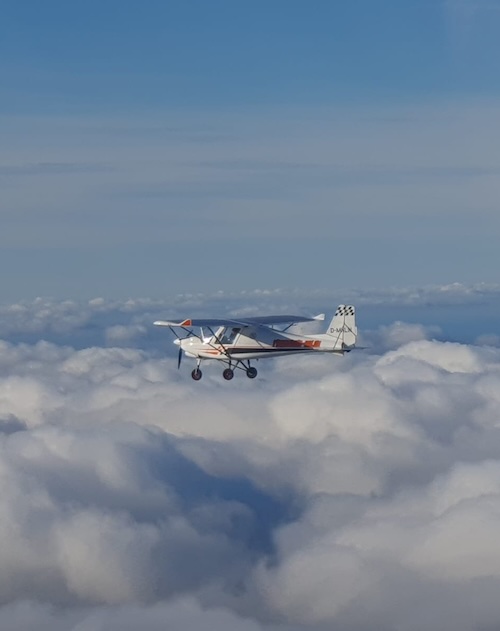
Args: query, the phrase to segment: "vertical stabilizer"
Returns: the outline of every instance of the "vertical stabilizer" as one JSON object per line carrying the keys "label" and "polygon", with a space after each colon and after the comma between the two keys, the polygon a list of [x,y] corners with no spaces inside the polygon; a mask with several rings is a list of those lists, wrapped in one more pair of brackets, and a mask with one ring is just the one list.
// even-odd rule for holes
{"label": "vertical stabilizer", "polygon": [[331,322],[325,334],[333,339],[335,349],[347,348],[355,346],[357,335],[357,329],[355,321],[355,307],[351,305],[339,305]]}

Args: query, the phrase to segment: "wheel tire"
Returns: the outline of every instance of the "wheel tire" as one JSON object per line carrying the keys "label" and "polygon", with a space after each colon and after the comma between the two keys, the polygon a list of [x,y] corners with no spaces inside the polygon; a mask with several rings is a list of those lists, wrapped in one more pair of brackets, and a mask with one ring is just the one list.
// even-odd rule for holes
{"label": "wheel tire", "polygon": [[258,373],[256,368],[253,367],[249,367],[246,372],[248,378],[253,379],[256,377]]}
{"label": "wheel tire", "polygon": [[223,376],[225,380],[230,380],[234,377],[234,373],[232,369],[228,368],[223,371]]}
{"label": "wheel tire", "polygon": [[198,368],[197,368],[193,370],[191,374],[193,380],[198,381],[202,378],[202,371]]}

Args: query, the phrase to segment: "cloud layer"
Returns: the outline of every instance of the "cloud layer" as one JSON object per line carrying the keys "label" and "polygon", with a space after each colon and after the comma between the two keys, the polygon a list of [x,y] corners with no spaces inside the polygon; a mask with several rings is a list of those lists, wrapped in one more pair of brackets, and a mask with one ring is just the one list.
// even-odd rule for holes
{"label": "cloud layer", "polygon": [[[7,629],[199,629],[274,630],[335,629],[358,631],[380,628],[403,630],[493,628],[499,619],[500,557],[495,553],[500,510],[500,425],[498,414],[500,383],[500,349],[436,341],[426,327],[396,323],[372,332],[372,349],[339,359],[313,356],[263,363],[257,381],[240,378],[224,383],[218,366],[207,366],[203,380],[195,385],[185,368],[146,349],[97,346],[79,349],[48,342],[0,342],[0,473],[3,489],[0,509],[0,627]],[[122,324],[108,340],[123,340]]]}
{"label": "cloud layer", "polygon": [[[340,303],[353,303],[362,308],[360,315],[364,335],[371,328],[377,347],[390,340],[384,327],[375,332],[375,327],[398,319],[415,324],[413,339],[426,335],[425,328],[430,328],[434,336],[439,336],[438,326],[446,327],[451,323],[460,324],[460,331],[453,337],[460,341],[484,337],[483,342],[495,342],[494,336],[498,334],[497,313],[500,308],[500,285],[481,283],[473,284],[453,283],[445,285],[360,289],[322,289],[286,288],[222,291],[207,293],[184,293],[162,299],[138,298],[123,300],[112,300],[99,297],[88,300],[57,300],[41,296],[34,300],[0,304],[0,338],[13,342],[35,343],[41,339],[78,348],[93,346],[135,347],[150,351],[160,348],[162,353],[170,350],[171,345],[166,340],[165,333],[150,326],[155,319],[192,317],[251,316],[263,313],[290,312],[312,314],[330,310]],[[399,338],[398,328],[392,327],[390,334],[395,344],[408,340],[409,328],[405,328],[403,337]]]}

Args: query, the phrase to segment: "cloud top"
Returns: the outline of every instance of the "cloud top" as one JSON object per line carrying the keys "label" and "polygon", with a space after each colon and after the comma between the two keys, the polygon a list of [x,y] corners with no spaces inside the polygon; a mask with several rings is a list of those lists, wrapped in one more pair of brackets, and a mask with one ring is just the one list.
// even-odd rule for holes
{"label": "cloud top", "polygon": [[[342,358],[308,357],[266,363],[255,383],[245,379],[223,382],[216,367],[197,385],[170,361],[147,349],[98,346],[78,349],[49,342],[25,343],[3,341],[0,347],[0,474],[3,490],[0,511],[0,619],[4,628],[71,629],[132,628],[138,619],[147,631],[163,627],[197,629],[211,621],[221,628],[284,631],[332,628],[361,631],[374,626],[390,629],[466,629],[492,626],[500,617],[496,594],[500,583],[500,564],[494,552],[500,503],[498,398],[500,371],[500,351],[494,347],[435,341],[426,326],[397,323],[372,331],[372,349]],[[126,312],[137,325],[158,303],[109,304],[98,299],[87,305],[84,320],[103,313]],[[46,302],[26,307],[36,319],[37,308],[54,327],[69,322],[77,331],[83,322],[72,318],[78,307]],[[104,318],[100,334],[112,327],[120,344],[135,336]]]}

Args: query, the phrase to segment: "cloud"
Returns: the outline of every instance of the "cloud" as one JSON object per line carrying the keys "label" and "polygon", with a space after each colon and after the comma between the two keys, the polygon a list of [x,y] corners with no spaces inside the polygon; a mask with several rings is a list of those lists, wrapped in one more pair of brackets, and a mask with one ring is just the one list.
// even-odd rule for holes
{"label": "cloud", "polygon": [[[150,351],[158,348],[163,353],[172,350],[168,334],[153,327],[152,323],[155,319],[217,316],[250,316],[264,313],[293,312],[310,315],[322,312],[331,312],[340,303],[353,303],[359,308],[358,313],[364,325],[362,332],[368,342],[379,351],[394,348],[408,341],[443,336],[442,324],[446,327],[450,322],[460,321],[462,332],[471,329],[471,340],[479,338],[479,343],[495,342],[496,313],[500,307],[500,285],[491,283],[466,284],[457,282],[452,284],[405,287],[306,289],[299,287],[294,289],[278,288],[174,294],[164,298],[132,298],[120,300],[99,297],[88,300],[59,300],[48,297],[39,297],[34,300],[0,304],[0,338],[13,342],[37,343],[40,339],[62,345],[84,348],[91,346],[130,346]],[[370,328],[370,319],[378,325]]]}
{"label": "cloud", "polygon": [[[57,610],[52,607],[27,601],[5,607],[2,618],[3,628],[7,631],[21,630],[26,631],[100,631],[104,629],[108,631],[134,631],[139,627],[148,631],[162,631],[167,628],[174,630],[186,629],[190,631],[202,631],[208,628],[220,629],[220,631],[259,631],[264,628],[253,620],[239,616],[224,608],[207,609],[202,607],[193,598],[182,598],[170,603],[160,603],[153,605],[128,605],[103,608],[82,608],[75,610]],[[272,625],[268,631],[286,631],[294,629]]]}
{"label": "cloud", "polygon": [[114,325],[107,328],[105,334],[107,345],[112,346],[129,346],[134,343],[135,338],[143,336],[147,333],[147,328],[143,325]]}
{"label": "cloud", "polygon": [[[500,616],[497,594],[500,583],[500,565],[494,552],[500,511],[498,393],[500,389],[500,351],[497,347],[437,341],[428,325],[396,323],[365,331],[372,348],[340,358],[313,356],[263,363],[254,382],[243,377],[225,383],[217,366],[207,366],[203,381],[194,384],[184,364],[178,372],[174,361],[149,348],[95,346],[79,349],[49,341],[0,343],[0,475],[3,490],[0,507],[0,627],[7,629],[65,629],[138,628],[204,628],[208,625],[253,631],[300,631],[330,628],[353,631],[381,628],[408,631],[494,627]],[[248,302],[294,304],[300,297],[277,292],[230,295],[179,298],[177,302],[133,301],[118,304],[98,299],[85,304],[42,301],[4,310],[3,326],[12,326],[11,313],[23,314],[16,335],[36,320],[40,335],[49,329],[69,339],[91,323],[103,340],[144,341],[141,328],[151,312],[175,305],[181,309],[218,310],[223,303],[235,311],[249,309]],[[432,287],[426,291],[386,294],[400,301],[424,301],[450,293]],[[497,294],[455,287],[452,300],[487,300]]]}

